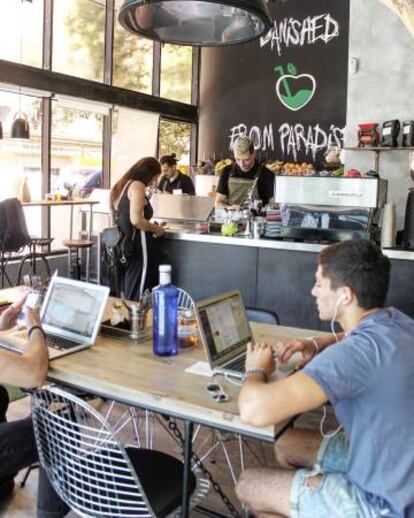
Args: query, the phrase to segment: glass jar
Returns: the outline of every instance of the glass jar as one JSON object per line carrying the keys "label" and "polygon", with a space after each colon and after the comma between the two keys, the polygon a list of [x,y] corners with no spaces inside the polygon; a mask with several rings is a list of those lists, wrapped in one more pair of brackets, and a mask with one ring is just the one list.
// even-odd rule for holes
{"label": "glass jar", "polygon": [[198,345],[199,341],[199,336],[198,325],[194,313],[191,309],[190,309],[180,311],[179,315],[178,324],[178,340],[180,348],[185,349],[193,347]]}

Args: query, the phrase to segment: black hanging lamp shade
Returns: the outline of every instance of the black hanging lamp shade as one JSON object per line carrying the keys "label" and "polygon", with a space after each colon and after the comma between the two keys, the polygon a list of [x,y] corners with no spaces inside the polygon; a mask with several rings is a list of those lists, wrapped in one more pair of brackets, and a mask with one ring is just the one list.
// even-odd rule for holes
{"label": "black hanging lamp shade", "polygon": [[26,115],[20,112],[15,115],[14,121],[11,128],[11,138],[30,139],[30,129],[28,121]]}
{"label": "black hanging lamp shade", "polygon": [[129,31],[144,37],[163,42],[184,45],[221,46],[246,42],[257,38],[270,28],[271,21],[267,6],[266,0],[125,0],[119,12],[119,21],[122,26]]}
{"label": "black hanging lamp shade", "polygon": [[0,120],[0,139],[3,139],[3,130],[2,125]]}

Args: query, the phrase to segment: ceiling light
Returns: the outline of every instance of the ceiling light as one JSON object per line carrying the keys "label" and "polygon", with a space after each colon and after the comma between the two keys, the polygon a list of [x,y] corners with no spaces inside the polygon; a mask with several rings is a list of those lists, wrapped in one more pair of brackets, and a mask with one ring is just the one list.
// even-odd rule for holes
{"label": "ceiling light", "polygon": [[257,38],[270,28],[271,21],[267,6],[266,0],[125,0],[119,12],[119,22],[127,30],[141,36],[163,42],[184,45],[221,46],[239,43],[244,43]]}

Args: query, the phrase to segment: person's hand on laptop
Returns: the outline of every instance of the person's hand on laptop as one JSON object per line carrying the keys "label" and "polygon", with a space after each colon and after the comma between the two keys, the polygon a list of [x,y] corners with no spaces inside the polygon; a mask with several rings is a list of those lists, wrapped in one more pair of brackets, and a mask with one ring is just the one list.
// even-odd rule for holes
{"label": "person's hand on laptop", "polygon": [[28,294],[27,292],[22,299],[8,307],[0,316],[0,330],[4,331],[9,329],[15,325],[17,318],[22,310],[27,298]]}
{"label": "person's hand on laptop", "polygon": [[273,348],[269,344],[265,343],[260,343],[254,344],[250,342],[247,345],[245,367],[246,372],[254,372],[257,368],[257,372],[264,372],[268,378],[272,374],[276,367],[276,361],[275,363]]}

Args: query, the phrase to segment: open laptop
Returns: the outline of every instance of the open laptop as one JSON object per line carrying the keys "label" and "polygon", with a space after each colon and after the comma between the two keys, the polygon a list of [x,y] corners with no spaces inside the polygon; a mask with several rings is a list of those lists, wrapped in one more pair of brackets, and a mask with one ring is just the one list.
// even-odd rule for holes
{"label": "open laptop", "polygon": [[[51,279],[40,313],[43,328],[46,334],[50,360],[62,356],[90,347],[95,342],[99,329],[109,293],[108,287],[83,282],[55,276]],[[27,343],[27,336],[25,331],[12,331],[0,334],[0,347],[22,353]]]}
{"label": "open laptop", "polygon": [[247,343],[253,340],[252,332],[247,318],[243,301],[239,290],[234,290],[200,301],[196,303],[196,315],[202,341],[206,350],[212,372],[226,374],[241,379],[243,378],[245,369],[245,358]]}

